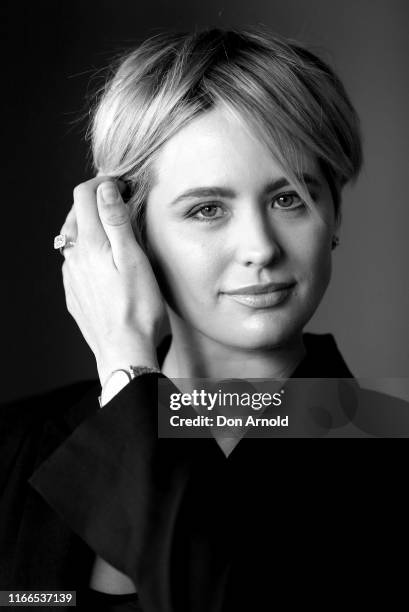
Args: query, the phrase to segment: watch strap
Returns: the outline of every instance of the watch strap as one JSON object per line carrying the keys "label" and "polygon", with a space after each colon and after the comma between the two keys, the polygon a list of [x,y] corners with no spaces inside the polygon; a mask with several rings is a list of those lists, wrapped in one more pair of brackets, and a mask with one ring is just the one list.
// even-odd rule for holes
{"label": "watch strap", "polygon": [[[160,369],[147,366],[138,366],[130,365],[125,368],[119,368],[112,371],[102,386],[101,393],[98,397],[99,405],[101,409],[107,402],[103,402],[104,390],[106,389],[109,382],[114,374],[118,372],[123,372],[128,378],[128,382],[141,375],[151,373],[161,373]],[[110,397],[108,401],[116,394],[115,392],[112,397]],[[122,387],[126,385],[122,385]]]}

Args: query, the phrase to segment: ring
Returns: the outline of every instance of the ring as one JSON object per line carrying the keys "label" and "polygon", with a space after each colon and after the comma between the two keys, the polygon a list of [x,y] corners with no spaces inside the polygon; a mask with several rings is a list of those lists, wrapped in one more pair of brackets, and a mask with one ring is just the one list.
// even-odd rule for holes
{"label": "ring", "polygon": [[66,234],[60,234],[54,237],[54,249],[59,249],[61,254],[63,254],[63,251],[64,247],[71,246],[73,246],[77,243],[67,238]]}

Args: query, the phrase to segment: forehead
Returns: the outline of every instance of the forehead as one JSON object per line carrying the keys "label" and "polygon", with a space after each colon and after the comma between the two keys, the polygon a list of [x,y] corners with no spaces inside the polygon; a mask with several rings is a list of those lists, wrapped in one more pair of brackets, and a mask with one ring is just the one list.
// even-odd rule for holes
{"label": "forehead", "polygon": [[[268,147],[257,135],[254,129],[238,116],[235,116],[223,107],[216,107],[196,118],[166,142],[158,154],[153,165],[155,180],[155,187],[165,187],[172,192],[187,189],[201,185],[235,183],[236,187],[256,185],[260,182],[283,176],[283,172]],[[319,174],[318,165],[313,157],[303,154],[301,160],[301,171],[313,174]]]}

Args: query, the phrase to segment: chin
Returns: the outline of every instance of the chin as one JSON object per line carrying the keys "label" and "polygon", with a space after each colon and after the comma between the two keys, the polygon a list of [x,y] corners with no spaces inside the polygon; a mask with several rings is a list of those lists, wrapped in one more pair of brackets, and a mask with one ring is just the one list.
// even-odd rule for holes
{"label": "chin", "polygon": [[[248,350],[269,350],[284,346],[289,343],[297,336],[302,333],[303,325],[299,320],[294,320],[287,317],[274,317],[260,317],[249,320],[238,322],[235,326],[232,321],[220,328],[217,340],[222,343],[239,349]],[[216,336],[213,329],[212,337]]]}

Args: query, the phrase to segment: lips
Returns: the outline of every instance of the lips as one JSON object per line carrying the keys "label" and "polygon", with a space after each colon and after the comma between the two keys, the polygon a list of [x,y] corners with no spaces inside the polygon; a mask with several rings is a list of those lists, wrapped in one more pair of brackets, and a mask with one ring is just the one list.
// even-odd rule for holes
{"label": "lips", "polygon": [[241,287],[227,291],[222,292],[228,295],[255,295],[269,293],[286,289],[294,285],[294,282],[271,282],[271,283],[246,286]]}
{"label": "lips", "polygon": [[263,285],[256,285],[238,288],[230,292],[225,292],[226,296],[242,305],[246,306],[252,309],[268,309],[279,305],[285,301],[291,294],[295,283],[271,283]]}

